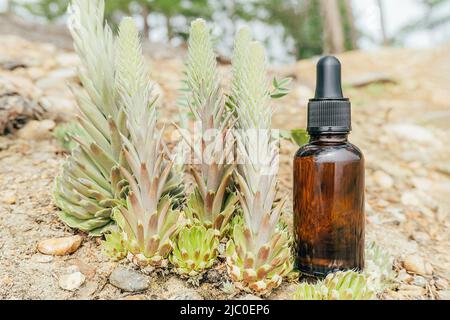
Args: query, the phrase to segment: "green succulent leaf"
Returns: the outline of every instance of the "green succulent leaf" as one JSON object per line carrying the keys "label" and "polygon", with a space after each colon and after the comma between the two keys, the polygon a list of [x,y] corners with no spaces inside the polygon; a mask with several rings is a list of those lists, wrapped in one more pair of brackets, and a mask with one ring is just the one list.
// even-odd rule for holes
{"label": "green succulent leaf", "polygon": [[219,241],[216,230],[212,228],[208,229],[201,225],[195,225],[193,226],[185,226],[180,232],[175,242],[174,249],[169,259],[172,264],[173,264],[175,272],[181,275],[189,277],[196,277],[212,266],[217,258]]}
{"label": "green succulent leaf", "polygon": [[369,288],[366,277],[362,274],[352,271],[348,271],[344,272],[340,271],[329,275],[322,281],[320,281],[316,284],[302,283],[298,285],[293,297],[295,300],[371,300],[374,296],[374,292]]}
{"label": "green succulent leaf", "polygon": [[102,248],[105,255],[116,261],[124,259],[127,255],[128,251],[125,243],[124,236],[123,232],[116,228],[110,232],[105,234],[105,239],[102,243]]}
{"label": "green succulent leaf", "polygon": [[77,142],[72,138],[75,136],[81,137],[82,141],[88,138],[82,127],[78,123],[74,122],[67,122],[69,123],[64,123],[57,126],[53,131],[53,135],[62,147],[66,150],[70,152],[77,146]]}

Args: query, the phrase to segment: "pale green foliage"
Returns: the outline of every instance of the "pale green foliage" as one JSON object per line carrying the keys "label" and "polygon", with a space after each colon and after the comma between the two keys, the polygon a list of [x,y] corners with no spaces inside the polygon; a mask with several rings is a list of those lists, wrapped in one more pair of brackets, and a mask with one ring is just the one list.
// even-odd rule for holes
{"label": "pale green foliage", "polygon": [[195,167],[190,168],[196,183],[195,191],[190,196],[186,210],[187,217],[193,221],[215,229],[222,234],[226,232],[228,224],[235,209],[236,197],[228,188],[232,177],[234,166],[227,164],[226,160],[233,153],[233,144],[229,129],[231,115],[226,112],[223,96],[219,85],[215,54],[213,48],[209,30],[204,20],[198,19],[192,23],[190,32],[188,58],[186,66],[186,82],[190,92],[189,101],[189,106],[196,121],[201,127],[201,138],[197,141],[192,141],[189,137],[185,137],[196,157],[201,162],[199,171]]}
{"label": "pale green foliage", "polygon": [[328,293],[328,289],[324,286],[322,282],[321,282],[315,285],[304,282],[298,285],[294,294],[293,297],[294,300],[327,300],[323,298],[326,297]]}
{"label": "pale green foliage", "polygon": [[393,258],[373,242],[366,246],[365,253],[365,270],[361,273],[357,273],[353,271],[343,272],[339,272],[328,275],[324,281],[320,281],[316,284],[300,283],[294,295],[294,299],[303,300],[365,300],[373,298],[377,294],[382,293],[393,286],[395,275],[393,268]]}
{"label": "pale green foliage", "polygon": [[321,281],[314,285],[305,283],[300,284],[294,294],[294,299],[299,300],[371,300],[374,296],[374,292],[369,287],[365,276],[356,272],[352,271],[343,272],[339,271],[339,272],[334,273],[327,276],[324,281]]}
{"label": "pale green foliage", "polygon": [[220,95],[220,92],[216,92],[219,87],[219,83],[217,69],[216,55],[213,47],[209,28],[206,25],[205,21],[201,19],[197,19],[191,23],[190,34],[188,44],[188,56],[186,66],[186,82],[191,94],[194,97],[189,102],[194,109],[198,108],[211,96],[216,95],[215,99],[219,99]]}
{"label": "pale green foliage", "polygon": [[127,250],[122,231],[118,230],[113,230],[109,233],[105,233],[105,241],[102,241],[102,247],[104,254],[116,261],[120,260],[126,257],[128,251]]}
{"label": "pale green foliage", "polygon": [[367,279],[370,288],[377,293],[381,293],[393,286],[396,275],[395,271],[393,269],[393,258],[386,252],[381,248],[373,242],[366,246],[365,253],[365,268],[363,272]]}
{"label": "pale green foliage", "polygon": [[270,98],[269,95],[269,83],[267,79],[265,54],[263,46],[259,43],[252,40],[249,28],[245,27],[240,29],[236,37],[235,43],[235,47],[232,60],[232,65],[231,102],[235,109],[239,118],[238,125],[240,129],[269,129],[271,126],[271,120],[272,110],[269,105]]}
{"label": "pale green foliage", "polygon": [[232,93],[228,104],[233,107],[237,121],[236,125],[238,129],[236,136],[237,144],[237,154],[240,164],[236,173],[236,180],[240,188],[239,200],[243,213],[243,225],[237,224],[233,228],[232,238],[227,245],[227,265],[228,271],[233,281],[242,282],[244,286],[259,294],[266,294],[279,285],[292,268],[292,260],[290,252],[290,237],[286,229],[277,227],[285,200],[274,204],[277,188],[278,153],[275,139],[271,135],[271,123],[272,109],[270,105],[269,87],[267,79],[265,54],[262,45],[252,41],[249,28],[242,28],[236,38],[234,55],[232,60],[233,66]]}
{"label": "pale green foliage", "polygon": [[104,234],[105,240],[101,242],[102,248],[103,253],[115,261],[118,261],[126,257],[128,252],[128,245],[126,241],[127,237],[126,233],[123,231],[126,225],[125,220],[121,214],[119,209],[115,208],[113,211],[112,217],[116,223],[116,225],[110,228],[109,232]]}
{"label": "pale green foliage", "polygon": [[63,123],[57,126],[53,131],[53,135],[64,149],[68,151],[71,151],[76,148],[77,144],[73,137],[76,136],[80,137],[83,139],[87,138],[82,128],[78,123],[74,122],[67,123]]}
{"label": "pale green foliage", "polygon": [[170,262],[174,265],[176,274],[177,273],[184,276],[194,277],[199,275],[212,266],[217,256],[219,240],[214,229],[207,229],[203,226],[195,225],[193,226],[186,227],[181,230],[175,243],[175,247],[171,256],[170,257]]}
{"label": "pale green foliage", "polygon": [[142,53],[141,43],[137,29],[134,21],[131,17],[126,17],[121,21],[119,28],[119,32],[117,44],[117,53],[116,62],[117,70],[116,85],[119,89],[121,95],[130,97],[145,88],[149,81],[149,72]]}
{"label": "pale green foliage", "polygon": [[[110,115],[116,119],[120,116],[119,109],[117,102],[117,92],[115,86],[115,47],[113,34],[110,28],[104,21],[104,0],[74,0],[69,8],[69,13],[68,26],[74,41],[74,48],[82,62],[82,68],[79,69],[79,76],[92,103],[97,111],[101,113],[106,120]],[[103,126],[104,130],[108,128],[104,121]]]}
{"label": "pale green foliage", "polygon": [[[160,146],[153,145],[153,139],[163,134],[152,126],[156,126],[156,111],[152,110],[157,103],[158,96],[153,95],[153,82],[150,77],[149,69],[144,59],[140,37],[135,23],[133,19],[126,17],[121,22],[119,28],[119,33],[117,41],[117,57],[116,61],[117,71],[116,83],[121,99],[121,105],[128,119],[127,125],[129,134],[129,141],[124,142],[130,152],[133,148],[137,151],[133,156],[147,165],[147,168],[151,168],[154,154],[147,152],[148,148],[163,148],[162,141]],[[170,193],[170,196],[179,197],[183,189],[182,177],[171,170],[170,171],[164,186],[163,194]],[[161,162],[164,167],[167,164],[165,160]]]}
{"label": "pale green foliage", "polygon": [[74,47],[81,60],[81,66],[78,70],[79,77],[83,85],[82,89],[72,88],[81,113],[78,120],[87,136],[74,138],[80,146],[75,148],[63,167],[62,173],[56,178],[55,199],[56,203],[62,210],[59,214],[60,218],[70,226],[76,228],[96,234],[100,234],[111,221],[111,212],[118,202],[126,193],[126,182],[122,180],[118,167],[123,161],[121,154],[121,135],[127,135],[125,123],[125,114],[120,108],[118,91],[116,87],[115,48],[113,35],[110,29],[104,22],[104,0],[74,0],[69,8],[68,26],[74,41]]}
{"label": "pale green foliage", "polygon": [[228,272],[232,280],[236,282],[241,282],[249,289],[258,294],[264,295],[269,293],[281,284],[283,277],[288,275],[292,268],[290,244],[290,237],[287,230],[280,229],[276,229],[271,237],[262,239],[267,233],[263,231],[256,235],[256,239],[251,235],[248,228],[243,225],[236,224],[233,229],[231,236],[231,240],[227,243],[226,250]]}
{"label": "pale green foliage", "polygon": [[162,136],[163,132],[157,128],[157,119],[155,102],[156,98],[152,96],[152,85],[145,68],[138,32],[133,21],[126,18],[120,25],[118,44],[118,58],[117,67],[119,78],[117,83],[121,97],[121,103],[126,114],[129,137],[123,136],[123,152],[127,165],[120,167],[121,172],[128,182],[130,190],[125,205],[119,207],[124,222],[121,226],[124,232],[124,242],[128,251],[134,255],[136,262],[142,265],[149,264],[159,266],[163,264],[173,247],[172,238],[182,225],[183,217],[180,211],[173,209],[174,201],[170,194],[175,189],[179,189],[180,185],[170,180],[173,162],[165,159],[166,151]]}
{"label": "pale green foliage", "polygon": [[182,94],[178,102],[180,109],[180,121],[183,128],[187,128],[187,122],[190,116],[192,116],[191,109],[197,109],[201,103],[214,93],[219,94],[218,90],[219,86],[217,71],[217,64],[212,41],[209,29],[203,19],[196,19],[191,24],[188,43],[188,54],[185,72],[186,77],[183,81],[184,85],[180,91]]}

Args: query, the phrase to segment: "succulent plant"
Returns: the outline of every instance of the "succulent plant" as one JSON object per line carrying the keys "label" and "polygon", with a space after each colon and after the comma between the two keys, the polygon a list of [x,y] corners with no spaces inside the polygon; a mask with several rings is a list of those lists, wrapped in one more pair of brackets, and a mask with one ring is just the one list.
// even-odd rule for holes
{"label": "succulent plant", "polygon": [[199,275],[212,266],[217,256],[219,240],[217,235],[214,229],[208,229],[201,225],[196,225],[192,226],[187,226],[182,229],[178,235],[174,249],[169,259],[175,268],[175,272],[184,276],[194,277]]}
{"label": "succulent plant", "polygon": [[240,282],[244,284],[244,289],[248,288],[258,294],[264,295],[269,293],[281,284],[283,277],[288,275],[292,268],[291,256],[289,244],[290,244],[289,233],[285,230],[279,231],[275,230],[275,235],[262,245],[258,247],[258,240],[251,236],[248,228],[242,225],[235,225],[231,236],[232,240],[227,243],[226,254],[227,270],[232,280],[236,282]]}
{"label": "succulent plant", "polygon": [[305,283],[301,283],[294,294],[294,299],[299,300],[371,300],[374,296],[374,292],[369,288],[366,277],[362,274],[352,271],[344,272],[340,271],[327,276],[324,281],[321,281],[314,285]]}
{"label": "succulent plant", "polygon": [[110,232],[105,234],[105,239],[102,243],[102,248],[104,253],[111,258],[116,261],[124,259],[127,255],[128,252],[127,247],[124,241],[124,234],[120,229],[114,228],[116,230],[111,230]]}
{"label": "succulent plant", "polygon": [[127,129],[125,125],[125,114],[120,107],[120,98],[116,84],[116,59],[114,38],[111,29],[104,22],[104,0],[73,0],[69,8],[69,14],[68,25],[74,41],[74,47],[80,58],[82,66],[78,69],[78,74],[83,86],[82,90],[78,88],[72,88],[80,110],[78,121],[86,135],[73,137],[78,144],[63,166],[61,174],[57,177],[54,195],[56,203],[61,210],[58,217],[71,227],[96,234],[102,233],[111,222],[111,214],[113,209],[126,194],[126,182],[122,179],[118,166],[124,164],[124,160],[121,156],[121,135],[128,136]]}
{"label": "succulent plant", "polygon": [[363,272],[367,279],[368,285],[373,291],[377,293],[381,293],[390,288],[394,285],[394,281],[396,274],[393,268],[393,258],[386,252],[381,248],[373,242],[366,245],[365,254],[365,268]]}
{"label": "succulent plant", "polygon": [[71,151],[76,148],[78,144],[74,141],[73,136],[83,137],[85,134],[82,128],[78,123],[74,122],[69,122],[67,123],[63,123],[58,125],[53,131],[53,135],[62,147],[67,151]]}
{"label": "succulent plant", "polygon": [[304,282],[298,285],[294,294],[293,297],[294,300],[326,300],[325,297],[326,297],[328,293],[328,289],[324,286],[322,282],[320,282],[317,284],[312,284]]}
{"label": "succulent plant", "polygon": [[[182,213],[174,208],[174,194],[179,195],[180,182],[176,181],[177,177],[172,173],[173,161],[168,159],[165,145],[162,139],[163,132],[157,128],[157,117],[155,104],[157,97],[152,96],[152,82],[148,77],[143,58],[138,31],[132,19],[124,19],[120,26],[119,35],[119,57],[123,57],[118,65],[118,75],[123,74],[117,84],[127,121],[128,136],[122,135],[122,141],[123,147],[121,152],[126,160],[126,165],[120,167],[120,172],[129,184],[129,193],[126,199],[126,204],[121,204],[118,208],[124,223],[119,223],[123,231],[123,242],[136,263],[143,266],[149,265],[156,266],[164,265],[173,247],[172,239],[183,225],[184,219]],[[125,42],[121,44],[122,37]]]}
{"label": "succulent plant", "polygon": [[188,99],[189,106],[197,123],[201,125],[201,136],[195,141],[184,135],[185,139],[189,144],[199,164],[200,170],[191,165],[190,170],[196,182],[195,190],[189,197],[185,211],[188,218],[194,222],[198,222],[209,228],[214,228],[221,234],[225,234],[229,222],[234,212],[237,199],[236,195],[230,190],[230,183],[233,175],[234,165],[226,163],[231,154],[232,156],[234,144],[231,137],[230,122],[231,114],[227,113],[217,74],[216,59],[210,36],[210,31],[202,19],[197,19],[191,25],[189,43],[188,60],[186,66],[187,86],[190,92]]}
{"label": "succulent plant", "polygon": [[232,91],[228,104],[232,106],[235,114],[237,131],[236,136],[237,143],[238,169],[235,175],[240,191],[238,195],[243,214],[243,223],[234,225],[231,239],[227,244],[226,253],[227,269],[233,281],[242,283],[244,287],[263,295],[280,285],[282,278],[292,270],[292,259],[290,249],[291,238],[286,229],[279,226],[279,220],[285,200],[275,203],[277,187],[278,153],[276,142],[271,133],[271,122],[272,110],[269,104],[270,97],[268,83],[266,76],[266,66],[264,49],[259,43],[253,42],[248,28],[242,28],[237,35],[232,63],[233,69]]}
{"label": "succulent plant", "polygon": [[327,300],[369,300],[373,297],[374,293],[368,286],[366,277],[362,274],[352,271],[343,272],[341,271],[327,276],[324,281],[324,285],[328,290]]}

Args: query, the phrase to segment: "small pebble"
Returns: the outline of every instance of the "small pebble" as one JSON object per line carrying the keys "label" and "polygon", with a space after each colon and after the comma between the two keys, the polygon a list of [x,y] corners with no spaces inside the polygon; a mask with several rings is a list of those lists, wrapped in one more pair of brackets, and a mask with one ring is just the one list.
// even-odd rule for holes
{"label": "small pebble", "polygon": [[379,187],[386,189],[392,188],[394,184],[394,181],[392,177],[383,171],[376,171],[373,176],[374,181],[376,182]]}
{"label": "small pebble", "polygon": [[412,276],[406,272],[407,271],[403,269],[399,271],[396,279],[401,282],[409,284],[414,280],[413,276]]}
{"label": "small pebble", "polygon": [[11,194],[12,195],[6,195],[2,200],[2,202],[6,204],[11,205],[15,204],[17,200],[15,196]]}
{"label": "small pebble", "polygon": [[49,119],[46,119],[41,121],[35,120],[30,121],[21,129],[16,134],[21,138],[27,140],[42,140],[47,139],[51,137],[51,132],[55,127],[56,125],[54,121]]}
{"label": "small pebble", "polygon": [[415,255],[408,255],[410,256],[406,256],[403,260],[403,265],[405,269],[409,272],[414,274],[427,275],[432,275],[433,271],[433,269],[430,263],[426,262],[423,258]]}
{"label": "small pebble", "polygon": [[406,192],[402,194],[401,200],[402,204],[406,206],[412,206],[416,207],[420,206],[420,202],[416,194],[412,192]]}
{"label": "small pebble", "polygon": [[68,255],[74,253],[80,246],[82,242],[82,237],[78,235],[75,236],[58,238],[47,239],[39,242],[37,247],[38,251],[44,254],[49,255],[59,256]]}
{"label": "small pebble", "polygon": [[426,293],[426,289],[424,289],[424,288],[412,285],[408,285],[403,284],[398,287],[398,293],[405,296],[413,297],[417,297],[422,296]]}
{"label": "small pebble", "polygon": [[450,290],[446,290],[444,291],[440,291],[438,292],[438,296],[440,300],[450,300]]}
{"label": "small pebble", "polygon": [[59,286],[63,289],[69,291],[74,291],[78,289],[85,281],[85,276],[80,272],[76,272],[71,274],[63,275],[59,278]]}
{"label": "small pebble", "polygon": [[49,255],[37,254],[36,254],[31,257],[31,261],[39,263],[49,263],[53,261],[54,259],[54,257]]}
{"label": "small pebble", "polygon": [[448,284],[447,280],[443,279],[444,278],[440,278],[436,280],[435,283],[436,288],[440,290],[447,290],[448,288]]}
{"label": "small pebble", "polygon": [[147,277],[139,272],[134,270],[127,269],[120,266],[114,269],[109,278],[110,283],[114,286],[124,291],[131,292],[137,292],[146,290],[149,286],[149,282]]}
{"label": "small pebble", "polygon": [[424,278],[420,276],[415,276],[411,284],[420,287],[425,288],[427,287],[428,281]]}

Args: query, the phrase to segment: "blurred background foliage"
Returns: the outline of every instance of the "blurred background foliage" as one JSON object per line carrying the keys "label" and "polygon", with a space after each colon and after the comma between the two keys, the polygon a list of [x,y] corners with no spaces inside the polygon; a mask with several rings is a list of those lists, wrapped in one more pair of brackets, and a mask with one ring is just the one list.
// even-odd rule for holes
{"label": "blurred background foliage", "polygon": [[[349,50],[358,49],[362,39],[370,39],[372,43],[377,42],[381,45],[402,45],[407,36],[421,30],[450,29],[450,0],[410,0],[421,7],[421,13],[392,34],[387,31],[386,22],[387,13],[401,15],[402,12],[386,12],[386,4],[388,0],[373,0],[377,11],[372,17],[360,17],[355,12],[356,3],[361,6],[363,1],[347,0],[212,0],[106,0],[106,13],[108,21],[115,27],[124,15],[131,15],[135,17],[145,37],[152,41],[169,43],[175,46],[183,45],[186,41],[189,22],[196,17],[201,17],[214,23],[214,31],[217,38],[219,51],[224,57],[228,56],[232,46],[232,36],[240,24],[247,23],[254,29],[257,39],[266,43],[271,59],[280,62],[285,62],[327,53],[338,53]],[[69,0],[2,0],[7,2],[7,12],[27,17],[33,17],[52,23],[63,23]],[[374,39],[360,27],[359,20],[367,20],[369,24],[379,24],[380,35]]]}

